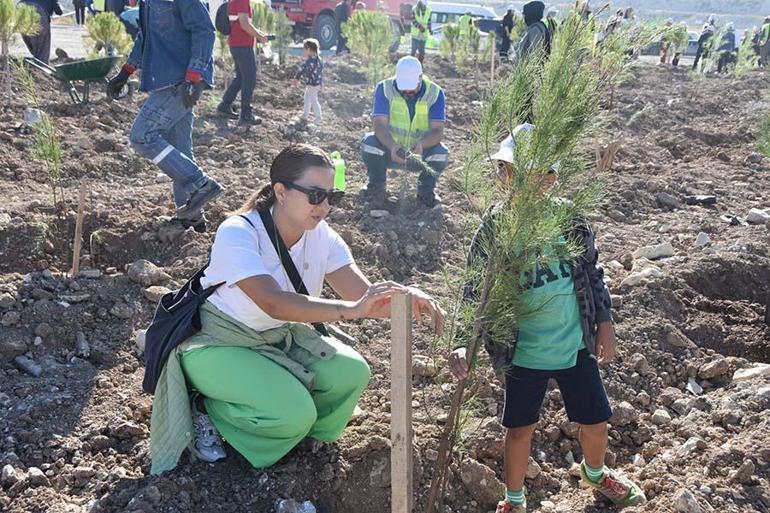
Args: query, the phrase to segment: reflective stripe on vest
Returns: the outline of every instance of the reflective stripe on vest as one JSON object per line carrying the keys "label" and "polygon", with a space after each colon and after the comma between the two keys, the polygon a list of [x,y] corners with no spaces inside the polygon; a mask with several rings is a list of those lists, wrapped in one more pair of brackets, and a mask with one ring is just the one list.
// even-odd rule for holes
{"label": "reflective stripe on vest", "polygon": [[418,28],[412,25],[411,32],[411,37],[418,40],[425,40],[429,34],[428,29],[432,12],[430,8],[426,7],[422,15],[419,14],[416,7],[413,10],[414,20],[419,23],[425,28],[425,32],[421,32]]}
{"label": "reflective stripe on vest", "polygon": [[395,142],[406,148],[411,148],[430,131],[429,109],[438,99],[441,89],[427,78],[423,78],[423,86],[427,89],[420,99],[416,101],[414,117],[410,119],[407,102],[397,90],[395,78],[384,80],[383,85],[384,93],[390,104],[389,119],[389,127],[390,133]]}

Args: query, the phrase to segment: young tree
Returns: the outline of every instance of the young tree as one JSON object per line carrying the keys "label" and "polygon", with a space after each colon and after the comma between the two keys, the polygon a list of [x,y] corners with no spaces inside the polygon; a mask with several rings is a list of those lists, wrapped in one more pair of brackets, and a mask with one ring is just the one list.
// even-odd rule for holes
{"label": "young tree", "polygon": [[86,21],[87,38],[92,44],[90,55],[97,56],[102,49],[107,56],[119,55],[126,56],[130,51],[133,43],[131,38],[127,33],[123,24],[112,12],[102,12],[93,17],[89,17]]}
{"label": "young tree", "polygon": [[461,31],[459,25],[452,23],[446,24],[442,27],[442,37],[440,45],[440,53],[446,58],[456,64],[456,59],[460,44]]}
{"label": "young tree", "polygon": [[[603,85],[608,76],[598,65],[597,58],[592,56],[593,34],[588,23],[575,13],[563,22],[548,59],[544,59],[543,48],[532,52],[516,62],[512,71],[499,85],[484,109],[474,143],[463,164],[463,179],[477,225],[494,203],[494,222],[489,225],[489,233],[479,239],[485,259],[473,259],[462,274],[468,285],[451,307],[455,328],[448,330],[452,347],[459,341],[468,348],[466,357],[471,364],[471,376],[458,383],[441,439],[426,509],[428,513],[442,510],[452,449],[460,434],[457,429],[466,390],[473,377],[477,351],[485,339],[504,346],[520,320],[535,313],[522,299],[525,283],[521,276],[536,265],[539,256],[551,251],[563,259],[575,258],[582,250],[577,240],[564,240],[565,235],[597,208],[601,197],[601,186],[590,165],[584,147],[599,127],[599,104]],[[504,137],[525,120],[534,123],[534,130],[517,142],[511,181],[502,183],[496,176],[496,165],[488,159]],[[556,162],[560,162],[558,182],[549,192],[542,192],[544,172]]]}
{"label": "young tree", "polygon": [[285,66],[289,46],[292,42],[292,23],[286,14],[283,6],[281,6],[275,14],[275,31],[274,29],[275,39],[273,44],[277,50],[279,58],[279,66]]}
{"label": "young tree", "polygon": [[13,0],[0,0],[0,42],[4,64],[3,78],[5,89],[6,102],[10,102],[11,90],[10,46],[16,35],[29,36],[36,34],[39,30],[40,24],[40,18],[39,14],[35,8],[26,4],[14,4]]}
{"label": "young tree", "polygon": [[357,10],[342,27],[344,36],[348,38],[348,45],[354,53],[360,56],[366,64],[366,72],[370,85],[373,86],[389,73],[389,49],[392,37],[392,30],[389,18],[385,12]]}

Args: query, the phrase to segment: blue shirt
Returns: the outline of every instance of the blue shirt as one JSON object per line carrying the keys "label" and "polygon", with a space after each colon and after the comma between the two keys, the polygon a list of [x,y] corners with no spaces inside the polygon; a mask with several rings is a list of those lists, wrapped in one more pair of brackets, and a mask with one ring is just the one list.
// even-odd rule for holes
{"label": "blue shirt", "polygon": [[[390,116],[390,103],[385,95],[383,83],[379,83],[375,92],[374,102],[372,116]],[[445,104],[445,95],[442,89],[436,101],[429,109],[429,121],[446,121]],[[424,95],[427,89],[423,83],[420,92],[412,98],[405,98],[409,109],[410,119],[414,117],[416,101]]]}
{"label": "blue shirt", "polygon": [[126,64],[141,69],[140,91],[152,91],[179,84],[184,80],[188,70],[199,72],[206,84],[213,87],[213,47],[215,40],[215,29],[210,17],[207,4],[200,0],[139,0],[139,31]]}

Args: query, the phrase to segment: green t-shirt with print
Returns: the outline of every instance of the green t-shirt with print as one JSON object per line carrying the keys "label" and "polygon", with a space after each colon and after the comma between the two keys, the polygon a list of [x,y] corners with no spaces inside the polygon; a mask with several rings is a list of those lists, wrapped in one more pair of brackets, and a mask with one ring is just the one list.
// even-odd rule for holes
{"label": "green t-shirt with print", "polygon": [[517,322],[518,334],[513,360],[513,364],[520,367],[542,370],[557,370],[573,367],[576,363],[578,351],[585,348],[578,304],[574,287],[572,263],[545,257],[543,262],[530,272],[523,273],[522,280],[526,287],[522,297],[522,303],[526,314]]}

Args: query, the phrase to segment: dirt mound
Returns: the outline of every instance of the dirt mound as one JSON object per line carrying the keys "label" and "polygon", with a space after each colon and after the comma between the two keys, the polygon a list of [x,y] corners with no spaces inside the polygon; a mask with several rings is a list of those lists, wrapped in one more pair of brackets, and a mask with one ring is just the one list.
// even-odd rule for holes
{"label": "dirt mound", "polygon": [[[127,143],[128,130],[142,97],[107,103],[97,91],[95,103],[81,108],[67,104],[48,81],[41,79],[42,104],[63,136],[65,207],[58,215],[52,205],[47,173],[30,156],[31,138],[16,131],[23,107],[18,101],[0,112],[0,324],[0,510],[12,512],[270,512],[277,498],[310,499],[324,512],[389,511],[389,343],[387,322],[367,321],[343,326],[372,367],[373,378],[360,403],[361,410],[338,443],[318,447],[304,442],[276,466],[256,470],[231,449],[227,461],[214,465],[185,461],[162,477],[149,476],[148,445],[151,398],[141,393],[142,357],[134,339],[153,314],[155,292],[128,279],[124,266],[142,258],[157,264],[171,277],[158,286],[174,288],[206,261],[213,233],[173,230],[164,222],[173,211],[168,182],[153,165],[134,155]],[[619,344],[619,359],[602,371],[616,413],[611,422],[609,464],[636,478],[651,500],[633,511],[669,513],[675,504],[692,499],[705,511],[746,512],[770,509],[770,377],[760,362],[769,362],[768,294],[770,279],[770,238],[767,226],[725,222],[727,214],[745,218],[749,209],[770,207],[770,165],[754,148],[766,73],[753,73],[741,80],[719,77],[695,78],[685,72],[643,66],[632,82],[618,89],[607,133],[599,143],[622,142],[615,166],[607,176],[607,200],[595,222],[603,265],[613,294]],[[290,86],[291,72],[265,67],[257,88],[255,110],[266,120],[261,127],[244,133],[213,114],[221,89],[204,96],[194,134],[196,158],[228,191],[207,214],[213,228],[264,181],[271,160],[288,141],[306,141],[341,152],[347,163],[349,195],[330,217],[368,277],[413,282],[446,300],[445,274],[463,263],[470,231],[463,218],[469,203],[452,185],[453,165],[439,182],[443,205],[426,211],[414,199],[414,176],[390,175],[390,192],[403,197],[390,215],[376,218],[358,192],[366,180],[357,145],[370,126],[371,94],[355,61],[327,58],[327,83],[322,99],[326,121],[320,128],[292,122],[302,105],[302,89]],[[452,511],[489,512],[503,474],[501,414],[505,396],[499,382],[485,366],[474,394],[446,499]],[[582,458],[575,425],[567,421],[560,392],[551,388],[535,435],[527,487],[532,511],[605,511],[577,482],[574,463]],[[445,370],[446,348],[436,348],[424,327],[416,327],[415,354],[435,364],[436,376],[414,375],[417,512],[421,511],[453,385]],[[441,59],[427,63],[427,73],[447,90],[448,107],[447,141],[455,167],[462,159],[486,93],[474,73],[460,75]],[[81,179],[90,186],[84,228],[84,274],[71,279],[62,272],[70,267],[76,193]],[[654,260],[632,255],[638,248],[670,242],[671,252]],[[684,195],[715,194],[716,206],[686,205]],[[37,378],[20,369],[31,362],[41,368]]]}

